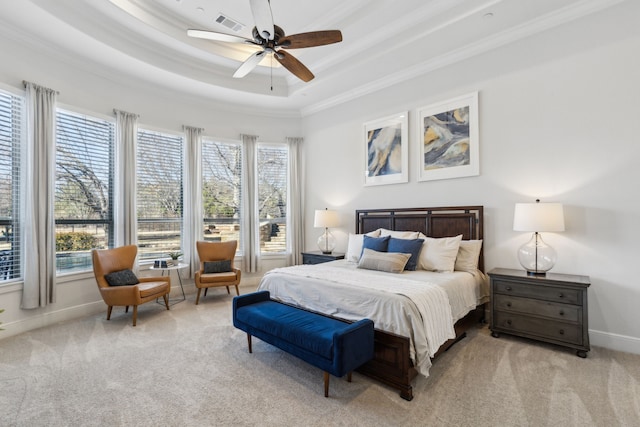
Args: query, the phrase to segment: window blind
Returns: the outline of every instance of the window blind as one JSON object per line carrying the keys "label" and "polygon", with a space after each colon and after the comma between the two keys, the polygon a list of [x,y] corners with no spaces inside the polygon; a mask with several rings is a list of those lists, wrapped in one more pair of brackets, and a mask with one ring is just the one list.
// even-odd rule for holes
{"label": "window blind", "polygon": [[57,271],[62,272],[91,269],[90,249],[111,247],[113,243],[113,170],[114,122],[58,109],[57,113],[55,205],[54,210],[56,226],[56,249]]}
{"label": "window blind", "polygon": [[258,199],[260,232],[260,249],[262,253],[283,253],[287,251],[287,236],[286,232],[287,220],[288,166],[288,149],[287,145],[265,144],[258,144],[257,151]]}
{"label": "window blind", "polygon": [[202,146],[202,197],[204,232],[204,239],[208,241],[221,241],[238,240],[238,252],[243,252],[242,225],[242,219],[244,214],[242,204],[242,147],[240,143],[218,141],[203,139]]}
{"label": "window blind", "polygon": [[23,99],[0,91],[0,282],[20,278],[20,232],[19,221],[20,191],[20,144],[22,136],[23,114]]}
{"label": "window blind", "polygon": [[169,252],[181,252],[181,239],[183,220],[183,136],[169,134],[140,129],[137,138],[137,184],[136,191],[137,205],[139,254],[141,259],[149,259],[167,257]]}

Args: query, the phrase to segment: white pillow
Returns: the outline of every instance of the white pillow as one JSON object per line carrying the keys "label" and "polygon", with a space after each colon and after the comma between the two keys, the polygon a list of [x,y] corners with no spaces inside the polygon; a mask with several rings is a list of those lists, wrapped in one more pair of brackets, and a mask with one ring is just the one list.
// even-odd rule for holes
{"label": "white pillow", "polygon": [[388,272],[397,274],[403,272],[406,264],[411,256],[411,254],[392,252],[383,252],[375,251],[371,249],[365,248],[358,264],[358,268]]}
{"label": "white pillow", "polygon": [[[363,242],[363,238],[364,234],[355,234],[349,233],[349,238],[348,242],[347,251],[345,258],[348,262],[358,263],[362,252]],[[374,237],[379,237],[380,233],[380,230],[375,230],[366,234],[367,236]]]}
{"label": "white pillow", "polygon": [[454,268],[457,271],[461,271],[474,272],[478,269],[479,257],[482,245],[482,240],[461,240]]}
{"label": "white pillow", "polygon": [[400,239],[417,239],[420,232],[414,231],[395,231],[381,228],[377,230],[380,232],[380,237],[389,236]]}
{"label": "white pillow", "polygon": [[430,238],[421,233],[419,237],[425,240],[420,256],[419,263],[419,268],[429,271],[450,272],[454,271],[455,262],[462,237],[462,234],[454,237],[440,238]]}

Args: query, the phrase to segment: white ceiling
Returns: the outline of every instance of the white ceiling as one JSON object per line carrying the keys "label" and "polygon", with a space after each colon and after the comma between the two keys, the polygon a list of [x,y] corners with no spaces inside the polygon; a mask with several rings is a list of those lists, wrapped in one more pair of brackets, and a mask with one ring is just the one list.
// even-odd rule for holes
{"label": "white ceiling", "polygon": [[[195,39],[185,36],[188,28],[206,29],[250,38],[253,21],[248,0],[21,0],[0,2],[0,35],[12,37],[54,52],[61,59],[82,59],[84,64],[99,73],[148,82],[195,96],[252,108],[292,111],[308,114],[454,63],[609,7],[620,0],[270,0],[274,21],[288,34],[319,30],[338,29],[342,31],[343,43],[289,51],[315,74],[315,80],[305,84],[273,61],[273,68],[268,60],[243,79],[232,79],[233,72],[252,51],[251,46]],[[214,21],[220,13],[243,24],[244,28],[238,34]]]}

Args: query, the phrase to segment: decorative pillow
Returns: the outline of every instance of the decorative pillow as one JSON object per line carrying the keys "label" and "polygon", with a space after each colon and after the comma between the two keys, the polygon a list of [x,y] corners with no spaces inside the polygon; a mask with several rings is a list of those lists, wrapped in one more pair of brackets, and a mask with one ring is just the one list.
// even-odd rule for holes
{"label": "decorative pillow", "polygon": [[400,253],[380,252],[365,248],[363,250],[363,254],[358,264],[358,268],[388,272],[393,273],[403,273],[406,264],[411,256],[411,254]]}
{"label": "decorative pillow", "polygon": [[363,244],[363,239],[364,235],[372,237],[378,237],[380,233],[379,229],[365,234],[354,234],[350,233],[348,243],[346,256],[345,257],[348,262],[353,262],[357,263],[359,260],[362,252]]}
{"label": "decorative pillow", "polygon": [[420,233],[416,231],[397,231],[380,228],[380,237],[388,236],[399,239],[417,239]]}
{"label": "decorative pillow", "polygon": [[130,269],[126,269],[107,274],[104,276],[109,286],[121,286],[134,285],[139,283],[137,276]]}
{"label": "decorative pillow", "polygon": [[387,252],[388,243],[391,236],[379,237],[372,237],[364,235],[363,238],[363,252],[365,248],[371,249],[375,251],[382,252]]}
{"label": "decorative pillow", "polygon": [[212,261],[204,262],[204,274],[216,273],[229,272],[233,271],[230,260],[223,260],[219,261]]}
{"label": "decorative pillow", "polygon": [[482,240],[461,240],[454,268],[455,271],[461,271],[474,272],[478,269],[479,257],[482,245]]}
{"label": "decorative pillow", "polygon": [[391,237],[388,245],[387,252],[392,253],[409,253],[411,256],[404,268],[406,270],[411,271],[415,271],[417,267],[419,259],[419,255],[423,247],[424,239],[404,239]]}
{"label": "decorative pillow", "polygon": [[455,262],[462,237],[462,234],[454,237],[438,238],[430,238],[421,233],[420,237],[425,239],[424,245],[419,257],[420,258],[419,265],[420,268],[428,271],[451,272],[454,270]]}

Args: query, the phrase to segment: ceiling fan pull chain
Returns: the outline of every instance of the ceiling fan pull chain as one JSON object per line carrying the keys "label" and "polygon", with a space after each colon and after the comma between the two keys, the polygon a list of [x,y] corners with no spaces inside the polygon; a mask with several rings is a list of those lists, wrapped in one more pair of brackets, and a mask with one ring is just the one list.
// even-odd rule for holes
{"label": "ceiling fan pull chain", "polygon": [[272,92],[273,90],[273,57],[275,53],[270,56],[270,70],[271,88],[270,86]]}

